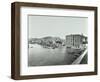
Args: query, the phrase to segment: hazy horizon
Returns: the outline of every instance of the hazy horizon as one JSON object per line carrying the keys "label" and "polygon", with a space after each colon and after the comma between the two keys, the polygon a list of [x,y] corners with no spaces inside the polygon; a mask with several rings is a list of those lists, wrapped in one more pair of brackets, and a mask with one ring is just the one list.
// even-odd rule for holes
{"label": "hazy horizon", "polygon": [[88,26],[87,22],[88,22],[86,17],[82,18],[84,17],[69,17],[65,16],[67,17],[63,17],[59,16],[61,17],[53,16],[45,16],[33,15],[29,15],[28,18],[29,22],[28,20],[29,35],[29,38],[40,38],[48,36],[56,37],[65,38],[66,35],[73,34],[82,34],[86,36],[87,36],[87,24]]}

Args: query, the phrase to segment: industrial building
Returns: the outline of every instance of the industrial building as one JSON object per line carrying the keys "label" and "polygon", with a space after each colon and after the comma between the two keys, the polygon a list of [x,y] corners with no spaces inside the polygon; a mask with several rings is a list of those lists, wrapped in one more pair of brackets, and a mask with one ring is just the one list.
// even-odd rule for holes
{"label": "industrial building", "polygon": [[88,40],[87,42],[87,37],[82,34],[69,34],[71,35],[66,35],[66,47],[69,48],[82,49],[86,48],[87,46],[87,44]]}

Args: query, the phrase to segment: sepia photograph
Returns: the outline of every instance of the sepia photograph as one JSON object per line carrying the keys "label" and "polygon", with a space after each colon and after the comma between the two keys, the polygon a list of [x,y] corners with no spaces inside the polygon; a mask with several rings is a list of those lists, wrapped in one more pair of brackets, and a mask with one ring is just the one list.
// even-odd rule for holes
{"label": "sepia photograph", "polygon": [[63,65],[71,65],[78,64],[76,65],[83,64],[87,64],[88,62],[88,48],[87,50],[88,44],[88,26],[87,17],[82,17],[66,16],[62,16],[38,15],[28,15],[28,66],[46,66]]}

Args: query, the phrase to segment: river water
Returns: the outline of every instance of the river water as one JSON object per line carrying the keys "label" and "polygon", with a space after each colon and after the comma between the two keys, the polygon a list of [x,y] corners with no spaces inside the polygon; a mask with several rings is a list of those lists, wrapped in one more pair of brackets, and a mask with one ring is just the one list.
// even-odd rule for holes
{"label": "river water", "polygon": [[68,54],[67,51],[66,47],[64,47],[52,49],[43,48],[43,47],[37,44],[30,44],[29,47],[28,62],[28,66],[42,66],[57,65],[68,65],[72,64],[72,63],[76,58],[77,57],[72,54]]}

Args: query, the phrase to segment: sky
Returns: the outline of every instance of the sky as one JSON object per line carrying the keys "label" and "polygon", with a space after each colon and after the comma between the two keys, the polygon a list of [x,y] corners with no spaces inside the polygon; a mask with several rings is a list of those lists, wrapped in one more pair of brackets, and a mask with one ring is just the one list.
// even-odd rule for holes
{"label": "sky", "polygon": [[29,38],[40,38],[48,36],[56,37],[65,38],[66,35],[73,34],[82,34],[86,36],[87,36],[87,32],[88,32],[87,28],[88,24],[87,18],[83,17],[85,18],[81,17],[72,17],[62,16],[64,17],[60,16],[61,17],[57,16],[45,16],[33,15],[29,15],[28,18],[28,26],[29,32],[28,32],[29,34]]}

